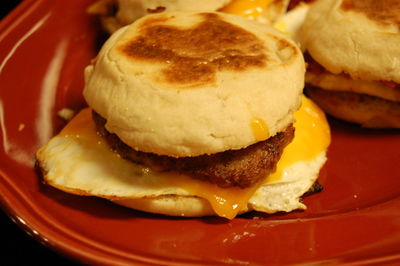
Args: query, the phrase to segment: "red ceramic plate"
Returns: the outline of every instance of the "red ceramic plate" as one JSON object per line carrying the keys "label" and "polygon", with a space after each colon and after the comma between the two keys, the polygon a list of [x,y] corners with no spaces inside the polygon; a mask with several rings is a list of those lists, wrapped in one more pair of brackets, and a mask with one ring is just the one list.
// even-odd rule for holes
{"label": "red ceramic plate", "polygon": [[248,215],[229,221],[219,218],[185,219],[150,215],[116,206],[102,199],[69,195],[42,184],[34,169],[34,154],[37,148],[46,141],[62,127],[63,123],[56,115],[57,110],[66,107],[76,109],[83,107],[84,103],[81,93],[83,86],[83,69],[95,54],[101,41],[98,24],[84,12],[90,1],[27,0],[0,24],[0,117],[2,149],[0,153],[0,196],[3,207],[30,233],[36,235],[37,239],[77,260],[92,263],[106,263],[123,264],[128,263],[175,264],[215,264],[219,263],[244,264],[361,263],[377,263],[400,262],[400,131],[380,130],[366,130],[330,119],[332,130],[332,142],[329,152],[329,160],[321,174],[320,181],[325,187],[324,192],[307,197],[304,201],[309,207],[307,211],[273,215]]}

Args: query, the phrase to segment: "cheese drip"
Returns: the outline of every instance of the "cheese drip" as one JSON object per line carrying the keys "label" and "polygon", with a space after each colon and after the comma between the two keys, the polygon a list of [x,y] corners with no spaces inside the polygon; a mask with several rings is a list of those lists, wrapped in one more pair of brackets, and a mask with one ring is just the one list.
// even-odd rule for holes
{"label": "cheese drip", "polygon": [[[98,153],[102,153],[102,157],[106,156],[108,165],[117,165],[122,167],[127,164],[135,166],[136,171],[128,172],[122,169],[116,174],[121,175],[129,175],[128,179],[133,180],[131,186],[135,185],[135,178],[139,187],[146,183],[146,187],[151,187],[151,195],[139,196],[131,195],[128,197],[137,199],[143,197],[151,198],[170,193],[170,188],[176,188],[182,196],[196,196],[207,200],[210,204],[217,215],[231,219],[235,217],[240,211],[247,209],[247,204],[250,198],[259,187],[259,186],[279,182],[279,179],[285,175],[285,168],[297,162],[311,160],[318,156],[320,153],[326,151],[330,141],[330,136],[329,127],[326,121],[324,113],[313,103],[305,97],[301,108],[295,115],[296,121],[294,125],[296,129],[295,136],[292,142],[285,148],[280,161],[277,165],[276,172],[268,177],[262,182],[252,187],[244,189],[238,188],[221,188],[215,185],[195,179],[185,175],[172,172],[165,172],[161,173],[153,171],[143,166],[126,161],[116,154],[112,152],[105,142],[96,132],[94,124],[91,118],[91,109],[87,108],[82,111],[60,132],[59,137],[63,137],[85,142],[86,148],[93,148],[98,150]],[[121,178],[114,173],[106,178]],[[108,197],[115,199],[119,197],[114,193]],[[107,195],[102,194],[96,196],[107,197]],[[85,190],[82,187],[75,189]],[[154,193],[154,191],[159,191],[159,193]]]}
{"label": "cheese drip", "polygon": [[263,120],[260,118],[253,118],[250,124],[254,136],[257,141],[261,141],[265,140],[270,136],[269,133],[268,127],[264,120]]}

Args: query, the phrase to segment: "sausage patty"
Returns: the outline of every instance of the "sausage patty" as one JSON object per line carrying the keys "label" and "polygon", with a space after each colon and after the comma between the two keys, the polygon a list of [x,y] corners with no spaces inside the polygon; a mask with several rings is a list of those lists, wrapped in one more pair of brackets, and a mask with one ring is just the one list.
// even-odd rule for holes
{"label": "sausage patty", "polygon": [[122,157],[147,166],[158,171],[175,171],[189,175],[194,178],[200,179],[217,185],[221,187],[238,187],[245,188],[254,184],[275,171],[277,162],[280,158],[285,146],[291,142],[294,136],[294,127],[291,125],[283,131],[268,139],[239,150],[230,150],[210,155],[204,155],[193,157],[184,157],[178,158],[133,150],[133,149],[121,141],[117,135],[109,132],[105,128],[106,120],[93,111],[93,116],[98,132],[105,138],[107,142],[113,150],[121,155]]}

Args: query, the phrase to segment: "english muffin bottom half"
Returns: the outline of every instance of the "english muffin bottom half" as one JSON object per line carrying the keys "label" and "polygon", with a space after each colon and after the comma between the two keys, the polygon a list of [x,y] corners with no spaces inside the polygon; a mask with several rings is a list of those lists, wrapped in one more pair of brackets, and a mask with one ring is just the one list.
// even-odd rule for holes
{"label": "english muffin bottom half", "polygon": [[307,52],[308,67],[306,76],[307,94],[314,100],[328,113],[335,117],[367,127],[374,128],[400,128],[400,2],[395,0],[374,1],[370,0],[320,0],[311,6],[303,27],[303,45]]}
{"label": "english muffin bottom half", "polygon": [[86,86],[83,93],[89,107],[77,114],[58,135],[53,138],[37,152],[37,160],[45,181],[52,186],[74,194],[98,196],[135,209],[174,216],[195,216],[216,215],[232,219],[238,214],[254,210],[269,213],[306,208],[300,198],[313,186],[326,159],[326,153],[330,140],[329,127],[323,112],[302,94],[305,67],[302,53],[294,43],[275,29],[241,17],[217,12],[167,12],[147,16],[119,30],[109,38],[92,64],[85,69]]}

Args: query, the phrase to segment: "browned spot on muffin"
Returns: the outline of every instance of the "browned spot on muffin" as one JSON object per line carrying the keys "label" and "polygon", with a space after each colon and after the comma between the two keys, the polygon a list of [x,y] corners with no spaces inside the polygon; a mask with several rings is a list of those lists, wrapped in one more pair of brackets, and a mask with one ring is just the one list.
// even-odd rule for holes
{"label": "browned spot on muffin", "polygon": [[352,11],[359,12],[365,14],[368,18],[377,22],[385,26],[395,24],[400,28],[400,0],[343,0],[341,8],[346,11]]}
{"label": "browned spot on muffin", "polygon": [[120,50],[124,54],[134,59],[162,63],[165,68],[162,70],[163,78],[168,82],[176,84],[183,84],[189,87],[195,87],[216,81],[216,73],[223,70],[236,71],[242,71],[256,67],[262,67],[266,65],[268,57],[265,53],[266,49],[259,38],[246,30],[236,26],[221,19],[219,15],[212,13],[201,13],[202,21],[191,28],[182,28],[177,26],[163,25],[154,22],[150,23],[146,21],[142,24],[140,36],[121,46]]}

